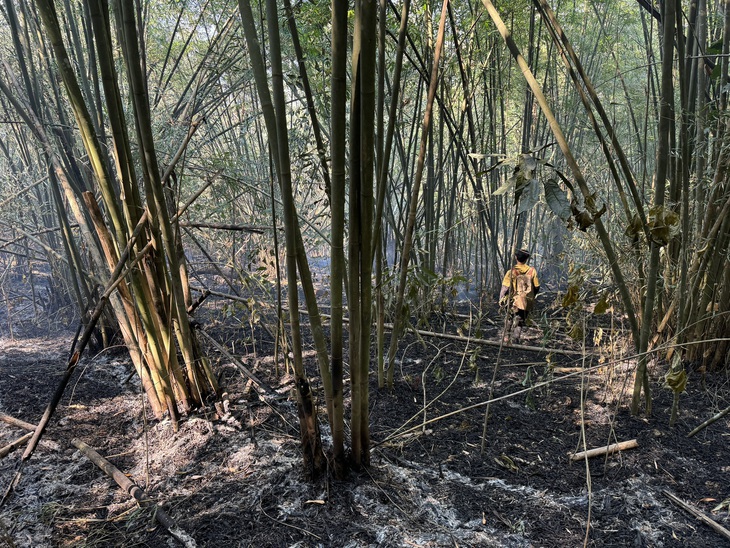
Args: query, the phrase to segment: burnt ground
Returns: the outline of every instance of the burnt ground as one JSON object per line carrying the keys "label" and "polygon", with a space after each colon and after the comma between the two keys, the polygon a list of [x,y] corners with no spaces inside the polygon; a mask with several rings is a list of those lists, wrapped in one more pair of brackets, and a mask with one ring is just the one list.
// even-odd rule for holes
{"label": "burnt ground", "polygon": [[[118,348],[84,356],[41,445],[26,466],[16,491],[0,512],[0,545],[11,547],[181,546],[157,523],[150,508],[141,508],[70,443],[74,437],[97,449],[150,495],[202,547],[581,546],[590,522],[588,546],[704,547],[729,545],[723,537],[675,505],[663,494],[670,491],[729,529],[730,469],[730,417],[725,417],[690,439],[687,433],[730,403],[730,381],[726,372],[704,377],[691,370],[676,427],[668,427],[672,393],[663,387],[664,364],[650,365],[654,404],[652,416],[632,417],[628,410],[635,362],[610,360],[622,353],[620,334],[603,316],[602,340],[595,325],[587,335],[589,358],[493,346],[408,334],[401,341],[393,391],[378,389],[375,373],[370,386],[372,465],[340,482],[330,478],[309,481],[302,470],[291,376],[274,374],[272,341],[259,323],[252,333],[248,318],[212,300],[198,321],[281,396],[263,400],[229,360],[208,348],[230,403],[222,415],[212,406],[185,418],[176,434],[168,421],[157,422],[147,411],[126,355]],[[49,320],[18,322],[16,317],[12,339],[5,324],[0,323],[0,411],[36,424],[60,379],[73,338],[72,327],[55,329]],[[543,307],[523,343],[576,351],[580,347],[562,333],[558,312]],[[465,316],[433,315],[427,329],[472,335],[498,341],[498,311],[488,310],[480,325],[466,323]],[[611,456],[571,462],[568,455],[583,448],[582,429],[589,448],[636,438],[639,447]],[[4,492],[19,462],[20,451],[0,460],[0,486]],[[494,395],[482,450],[485,406],[470,407],[487,400],[497,361]],[[0,422],[1,446],[24,434],[16,427]],[[311,344],[305,357],[314,386],[319,387]],[[321,421],[325,447],[329,442],[325,419]],[[608,352],[609,332],[618,343]],[[422,424],[459,410],[450,417]]]}

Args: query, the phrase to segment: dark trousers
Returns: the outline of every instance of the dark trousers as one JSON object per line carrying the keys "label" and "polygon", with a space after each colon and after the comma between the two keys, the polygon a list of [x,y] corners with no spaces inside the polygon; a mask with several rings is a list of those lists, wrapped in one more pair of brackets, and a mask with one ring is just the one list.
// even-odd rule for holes
{"label": "dark trousers", "polygon": [[513,310],[513,318],[512,327],[524,327],[526,324],[526,320],[529,313],[525,310],[516,309],[518,310]]}

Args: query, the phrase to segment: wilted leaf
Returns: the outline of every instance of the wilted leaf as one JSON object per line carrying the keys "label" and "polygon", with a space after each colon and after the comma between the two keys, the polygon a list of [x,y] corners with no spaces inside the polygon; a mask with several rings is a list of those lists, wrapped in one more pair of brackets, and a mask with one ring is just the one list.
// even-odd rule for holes
{"label": "wilted leaf", "polygon": [[585,278],[584,273],[584,269],[582,266],[576,267],[573,265],[571,265],[568,275],[568,282],[569,286],[581,286],[583,283]]}
{"label": "wilted leaf", "polygon": [[604,332],[603,332],[603,328],[599,327],[594,331],[593,341],[595,346],[599,346],[603,337]]}
{"label": "wilted leaf", "polygon": [[567,308],[571,306],[577,302],[579,297],[579,290],[578,286],[569,286],[567,291],[563,298],[562,303],[563,308]]}
{"label": "wilted leaf", "polygon": [[597,314],[602,314],[606,312],[608,310],[609,306],[606,296],[604,295],[599,300],[596,304],[594,308],[594,313]]}
{"label": "wilted leaf", "polygon": [[687,380],[687,376],[686,371],[683,369],[678,371],[673,372],[671,371],[666,374],[665,379],[665,386],[671,389],[675,393],[681,393],[685,391]]}
{"label": "wilted leaf", "polygon": [[514,186],[515,182],[514,178],[511,177],[496,190],[492,194],[496,196],[507,194],[506,193]]}
{"label": "wilted leaf", "polygon": [[650,209],[649,213],[648,222],[652,236],[656,242],[662,245],[667,245],[673,238],[679,234],[680,228],[680,222],[679,215],[670,209],[660,206],[655,206]]}
{"label": "wilted leaf", "polygon": [[725,500],[720,504],[714,508],[712,510],[713,513],[719,512],[725,508],[729,511],[730,511],[730,498],[729,498]]}
{"label": "wilted leaf", "polygon": [[684,392],[687,384],[687,375],[683,365],[681,355],[678,353],[674,355],[670,369],[665,376],[665,387],[669,388],[676,394]]}
{"label": "wilted leaf", "polygon": [[585,210],[580,210],[574,203],[571,208],[573,215],[579,229],[584,232],[591,226],[594,224],[594,221],[590,214]]}
{"label": "wilted leaf", "polygon": [[496,457],[495,460],[497,464],[513,472],[517,472],[518,468],[512,459],[503,453],[500,457]]}
{"label": "wilted leaf", "polygon": [[634,215],[631,219],[625,231],[625,235],[633,239],[638,238],[639,234],[643,231],[642,223],[638,216],[639,215]]}
{"label": "wilted leaf", "polygon": [[584,333],[582,328],[579,324],[575,324],[572,328],[568,334],[568,336],[574,340],[579,341],[583,339],[583,337]]}
{"label": "wilted leaf", "polygon": [[568,221],[571,216],[570,204],[567,197],[558,184],[556,180],[552,179],[543,182],[546,203],[554,214],[564,221]]}

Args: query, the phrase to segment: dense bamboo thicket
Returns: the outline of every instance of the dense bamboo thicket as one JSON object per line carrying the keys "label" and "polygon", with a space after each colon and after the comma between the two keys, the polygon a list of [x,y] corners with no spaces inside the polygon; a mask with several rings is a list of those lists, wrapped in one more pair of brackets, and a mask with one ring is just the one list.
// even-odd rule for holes
{"label": "dense bamboo thicket", "polygon": [[[557,294],[555,306],[573,307],[592,294],[596,313],[616,309],[638,357],[632,412],[651,412],[647,357],[666,358],[668,378],[680,389],[686,363],[717,371],[727,366],[730,300],[730,218],[728,80],[730,13],[705,1],[577,3],[521,0],[418,4],[355,0],[354,5],[241,0],[162,4],[142,1],[6,1],[3,5],[0,80],[0,288],[10,330],[21,303],[5,287],[11,277],[26,277],[33,317],[85,322],[136,229],[130,261],[137,260],[115,292],[96,332],[102,346],[119,332],[157,416],[177,417],[217,396],[219,389],[189,316],[205,296],[201,275],[209,269],[225,280],[234,302],[245,303],[249,322],[259,321],[259,309],[273,310],[265,328],[292,356],[303,445],[309,469],[317,475],[327,467],[309,376],[321,376],[336,473],[345,471],[347,447],[343,393],[349,365],[351,463],[357,466],[369,464],[369,376],[376,371],[379,388],[392,387],[400,333],[459,294],[478,302],[491,302],[515,248],[528,247],[546,288]],[[317,355],[318,371],[307,371],[302,360],[299,293],[301,289]],[[333,316],[329,339],[322,326],[321,306]],[[328,300],[319,300],[314,280],[326,280]],[[260,307],[253,294],[274,296]],[[395,324],[389,344],[383,325]],[[350,321],[346,342],[342,317]]]}

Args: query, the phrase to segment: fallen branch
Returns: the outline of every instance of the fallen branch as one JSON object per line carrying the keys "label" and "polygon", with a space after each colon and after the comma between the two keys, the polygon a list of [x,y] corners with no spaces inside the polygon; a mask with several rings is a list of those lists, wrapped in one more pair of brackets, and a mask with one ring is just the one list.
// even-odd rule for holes
{"label": "fallen branch", "polygon": [[33,436],[33,432],[29,432],[20,438],[1,448],[0,449],[0,460],[6,456],[20,447],[26,444]]}
{"label": "fallen branch", "polygon": [[692,437],[708,426],[712,424],[718,420],[722,418],[730,412],[730,406],[722,411],[715,415],[698,426],[689,433],[687,437]]}
{"label": "fallen branch", "polygon": [[33,431],[36,429],[36,425],[29,423],[6,414],[0,412],[0,420],[6,423],[20,428],[26,430]]}
{"label": "fallen branch", "polygon": [[638,443],[636,439],[621,442],[602,447],[592,449],[576,453],[570,456],[570,461],[577,461],[586,458],[590,458],[603,455],[609,455],[619,451],[627,450],[638,447]]}
{"label": "fallen branch", "polygon": [[226,224],[197,222],[191,222],[187,223],[180,223],[180,226],[196,228],[206,228],[222,230],[248,232],[258,234],[263,234],[268,227],[264,227],[249,225]]}
{"label": "fallen branch", "polygon": [[[446,339],[488,346],[507,347],[520,350],[550,353],[565,355],[581,356],[584,354],[580,351],[575,351],[552,348],[531,346],[516,344],[509,344],[491,340],[434,332],[411,328],[410,330],[418,335]],[[386,323],[382,326],[388,330],[392,331],[393,324]],[[342,321],[349,324],[349,318],[342,317]],[[319,314],[323,318],[331,318],[326,314]],[[302,310],[299,314],[307,314],[307,312]]]}
{"label": "fallen branch", "polygon": [[141,507],[149,507],[153,508],[154,517],[162,526],[166,528],[171,535],[179,541],[187,548],[198,548],[195,540],[178,526],[174,520],[160,507],[140,488],[123,473],[110,462],[89,446],[78,439],[74,439],[70,442],[85,455],[90,460],[111,478],[125,491],[136,500]]}
{"label": "fallen branch", "polygon": [[673,494],[664,489],[663,493],[673,502],[692,515],[712,528],[718,533],[726,538],[726,540],[730,540],[730,531],[722,526],[699,510],[687,503],[683,501]]}

